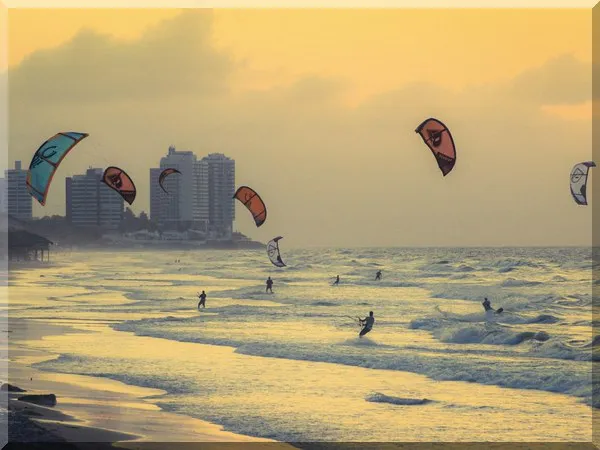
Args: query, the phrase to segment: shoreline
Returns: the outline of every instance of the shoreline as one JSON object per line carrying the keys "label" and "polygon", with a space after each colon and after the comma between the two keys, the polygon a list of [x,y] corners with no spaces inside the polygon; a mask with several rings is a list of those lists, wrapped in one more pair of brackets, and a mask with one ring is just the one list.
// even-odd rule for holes
{"label": "shoreline", "polygon": [[[78,329],[82,328],[101,332],[96,336],[91,333],[86,335],[58,337],[55,343],[34,341],[35,330],[29,329],[26,334],[32,347],[54,354],[66,354],[64,365],[60,362],[46,366],[33,366],[41,370],[54,371],[63,371],[67,373],[87,373],[93,376],[111,376],[115,379],[144,386],[154,386],[163,388],[173,393],[175,397],[180,394],[183,398],[161,399],[147,399],[148,402],[157,402],[168,411],[179,411],[184,414],[190,413],[201,419],[217,421],[224,424],[231,430],[251,433],[255,430],[268,430],[262,435],[269,437],[277,436],[284,441],[288,438],[287,430],[294,430],[295,423],[281,423],[276,420],[284,420],[285,413],[293,409],[294,414],[299,406],[305,407],[307,422],[314,417],[320,417],[319,423],[327,423],[328,419],[321,411],[329,412],[328,405],[338,406],[328,417],[333,417],[339,412],[343,418],[359,410],[363,419],[356,424],[349,423],[352,427],[369,422],[376,423],[381,418],[386,427],[392,428],[394,411],[403,416],[402,411],[406,409],[414,418],[404,418],[404,423],[409,424],[422,409],[439,415],[439,417],[425,418],[419,423],[415,424],[417,428],[423,423],[435,426],[439,423],[451,424],[455,411],[443,409],[456,407],[450,402],[455,401],[457,405],[469,410],[463,414],[460,409],[455,412],[471,419],[481,414],[476,407],[479,400],[476,390],[490,395],[489,399],[483,404],[486,408],[503,407],[505,397],[523,398],[532,399],[548,406],[545,411],[538,407],[533,408],[534,416],[525,417],[525,413],[518,404],[506,406],[517,413],[516,418],[525,419],[522,423],[533,423],[556,413],[563,414],[559,404],[571,409],[570,400],[561,401],[560,397],[547,398],[543,395],[531,394],[521,389],[513,395],[506,395],[507,391],[498,395],[490,389],[473,384],[467,386],[462,383],[431,383],[431,379],[423,381],[423,388],[416,389],[419,379],[398,372],[390,373],[389,377],[376,370],[361,370],[331,365],[317,365],[303,362],[291,363],[286,359],[273,362],[273,357],[252,358],[252,353],[257,356],[264,355],[264,351],[251,350],[256,347],[250,346],[248,351],[232,355],[215,348],[211,343],[199,346],[191,339],[192,344],[180,343],[181,333],[166,343],[161,341],[157,332],[143,338],[143,333],[135,334],[135,330],[128,330],[135,335],[131,337],[126,334],[113,332],[105,333],[103,329],[127,318],[134,322],[144,316],[160,315],[168,322],[172,320],[176,322],[178,317],[184,317],[187,306],[176,302],[184,299],[177,290],[187,291],[185,284],[176,282],[158,283],[156,289],[150,286],[154,279],[162,280],[164,273],[172,273],[177,267],[165,270],[155,270],[160,275],[153,275],[157,263],[167,259],[171,261],[177,257],[175,251],[172,258],[170,253],[157,254],[156,260],[150,260],[144,265],[142,260],[147,259],[142,256],[132,257],[133,252],[129,255],[123,254],[123,260],[129,264],[130,260],[139,261],[143,269],[138,271],[148,270],[150,276],[139,276],[140,280],[120,282],[123,277],[117,276],[114,281],[112,274],[114,260],[109,252],[98,258],[99,273],[92,280],[101,279],[103,274],[109,282],[106,288],[111,292],[138,292],[137,283],[144,284],[148,280],[148,287],[138,290],[145,293],[136,297],[148,300],[141,304],[142,308],[126,306],[113,308],[113,304],[122,305],[121,299],[104,293],[97,296],[80,298],[80,289],[93,291],[98,282],[91,283],[85,277],[87,270],[82,280],[78,280],[79,275],[77,271],[68,277],[61,273],[61,269],[55,270],[56,274],[49,275],[46,270],[34,271],[33,275],[24,276],[22,284],[17,278],[15,294],[17,302],[12,306],[19,309],[14,314],[39,318],[53,326],[63,323]],[[365,399],[369,390],[391,394],[390,398],[430,398],[437,400],[436,393],[441,401],[423,408],[407,408],[403,406],[388,406]],[[412,299],[413,294],[421,306],[425,298],[426,304],[419,309],[417,317],[428,317],[430,303],[438,303],[438,299],[434,297],[430,298],[417,289],[411,290],[393,290],[402,293],[398,297]],[[295,321],[289,321],[292,325],[273,326],[272,331],[275,335],[285,327],[284,332],[290,334],[290,342],[296,331],[303,332],[305,322],[300,319],[297,327]],[[338,354],[343,357],[355,352],[360,360],[362,352],[378,352],[375,347],[353,349],[343,346]],[[329,329],[337,334],[329,341],[334,343],[355,345],[345,340],[345,323],[341,323],[339,332]],[[470,312],[469,291],[465,291],[465,300],[456,301],[457,307],[456,314]],[[262,298],[262,295],[253,295],[252,289],[238,289],[243,295],[237,296],[254,306],[253,301]],[[182,328],[185,336],[185,328],[189,325],[193,333],[200,325],[207,328],[217,321],[201,320],[192,324],[184,323]],[[564,423],[569,423],[580,414],[583,419],[589,418],[589,411],[573,406],[573,412]],[[447,432],[434,431],[437,439],[456,436],[473,425],[465,423],[452,436]],[[408,323],[401,314],[397,315],[388,312],[392,325]],[[562,437],[564,432],[559,426],[548,432],[549,437]],[[582,429],[581,437],[588,434],[581,421],[570,428],[564,428],[568,432],[573,429]],[[46,300],[36,298],[39,291],[38,280],[40,285],[47,289]],[[584,280],[579,270],[570,279],[579,286]],[[305,390],[305,380],[312,377],[319,386],[311,387]],[[262,392],[269,392],[268,397],[259,402],[249,394],[258,395]],[[381,430],[367,430],[364,434],[375,438],[380,437]],[[418,436],[404,431],[399,431],[388,435],[407,437]],[[247,390],[239,380],[258,381]],[[503,281],[510,275],[502,275],[505,272],[499,271],[499,275],[491,281]],[[503,440],[502,431],[491,430],[495,439]],[[248,260],[254,259],[254,252],[247,252],[239,255]],[[330,361],[330,353],[324,351],[320,361]],[[312,433],[308,430],[304,436],[327,436],[326,433]],[[383,326],[382,335],[389,330],[387,337],[397,330]],[[43,323],[33,320],[28,327],[42,327]],[[185,386],[189,389],[177,390],[180,380],[185,380]],[[308,304],[306,308],[310,311],[306,316],[311,317],[314,310],[313,304]],[[201,268],[215,264],[209,260],[205,265],[199,264],[198,272],[202,272]],[[226,335],[230,325],[225,323],[220,331]],[[192,405],[188,408],[170,408],[169,403],[179,406]],[[274,426],[270,424],[272,419],[280,428],[271,434]],[[410,332],[407,338],[418,340],[416,333]],[[381,296],[373,291],[373,296],[365,295],[366,300]],[[325,381],[321,382],[318,371],[323,369]],[[220,256],[234,259],[238,256],[233,253]],[[499,259],[501,267],[513,265],[511,261],[505,263]],[[128,267],[124,263],[124,268],[116,268],[113,270],[127,272]],[[60,298],[65,302],[64,306],[53,303]],[[232,309],[235,313],[232,328],[236,326],[237,310]],[[530,434],[537,436],[548,431],[542,430]],[[219,253],[209,254],[212,258],[219,259]],[[127,365],[122,365],[118,362],[120,358],[127,361]],[[278,411],[281,404],[281,414],[273,415],[271,411]],[[355,437],[357,433],[351,430],[346,435]],[[331,402],[327,404],[320,398],[330,398]],[[391,346],[398,341],[386,339]],[[333,301],[329,304],[324,302],[324,307],[334,306]],[[202,259],[205,255],[198,253],[195,258]],[[220,404],[229,401],[234,407]],[[319,398],[310,396],[317,392],[320,392]],[[327,293],[334,291],[326,287],[323,292]],[[304,399],[312,399],[311,403],[304,404]],[[278,351],[284,357],[290,352]],[[264,406],[266,402],[273,403],[270,408]],[[19,301],[23,302],[28,308],[22,308]],[[298,316],[302,316],[305,310],[299,310]],[[114,366],[105,365],[102,358]],[[336,394],[336,389],[343,391],[342,395]],[[382,348],[381,354],[387,351],[387,346]],[[565,362],[565,373],[571,373],[568,369]],[[189,260],[193,260],[193,253],[189,253]],[[57,275],[57,286],[52,286]],[[251,411],[246,405],[255,405]],[[179,328],[178,323],[168,324]],[[53,341],[53,338],[45,338],[44,341]],[[77,355],[81,355],[81,361],[76,360]],[[479,439],[488,437],[477,434]],[[181,260],[188,259],[182,253]],[[232,267],[236,267],[237,261],[233,261]],[[46,279],[39,278],[43,272]],[[281,394],[281,403],[276,393]],[[244,322],[240,327],[248,328]],[[373,412],[370,417],[364,413]],[[575,333],[583,334],[576,328]],[[302,375],[305,368],[307,377]],[[238,283],[244,288],[246,283]],[[412,363],[411,367],[421,367]],[[485,347],[484,350],[497,348]],[[239,308],[242,312],[246,313],[245,309]],[[445,421],[436,420],[445,417]],[[540,359],[540,366],[545,361]],[[384,408],[392,409],[389,413]],[[315,296],[319,295],[322,291],[318,291]],[[267,355],[274,353],[268,350]],[[173,262],[165,262],[167,266]],[[46,310],[55,311],[50,314]],[[425,350],[431,348],[424,345]],[[264,370],[267,366],[272,370]],[[261,410],[261,414],[253,414]],[[170,291],[165,295],[164,290]],[[465,328],[459,324],[458,328]],[[350,384],[347,380],[354,380]],[[369,369],[377,367],[364,367]],[[243,397],[248,393],[248,398]],[[263,390],[269,387],[269,391]],[[470,397],[471,392],[475,393]]]}
{"label": "shoreline", "polygon": [[226,243],[222,245],[210,244],[204,244],[193,241],[176,241],[158,241],[154,243],[142,242],[115,242],[63,245],[59,244],[52,247],[51,253],[65,253],[81,251],[93,251],[97,252],[108,251],[137,251],[142,250],[157,251],[194,250],[215,250],[236,251],[261,250],[267,246],[260,243],[254,243],[250,245],[245,244],[241,245]]}
{"label": "shoreline", "polygon": [[[142,336],[143,337],[137,336],[130,332],[124,333],[130,336],[127,338],[122,338],[115,334],[120,334],[123,332],[113,331],[112,333],[114,336],[108,341],[117,342],[121,342],[125,346],[131,345],[130,341],[133,339],[142,339],[147,340],[141,348],[148,348],[146,349],[154,348],[155,343],[158,348],[159,344],[155,342],[165,339],[163,338],[148,337]],[[200,344],[201,345],[208,348],[214,347],[214,351],[213,356],[218,357],[216,358],[223,357],[222,359],[226,359],[226,354],[231,354],[235,358],[258,358],[262,359],[266,357],[243,355],[235,355],[231,348],[223,350],[219,346],[215,346],[208,344]],[[407,372],[408,373],[403,374],[406,378],[407,383],[412,385],[413,381],[417,385],[424,380],[427,384],[436,382],[433,380],[429,380],[428,377]],[[192,343],[186,343],[184,342],[175,344],[180,348],[175,349],[175,353],[182,351],[189,354],[188,350],[192,348],[192,346],[197,346],[198,344]],[[330,369],[331,363],[323,362],[307,362],[301,361],[302,364],[307,363],[315,367],[312,368],[317,371],[326,366]],[[343,367],[338,370],[344,371],[342,372],[364,373],[366,369],[362,368]],[[436,398],[436,396],[427,389],[427,393],[419,394],[418,398]],[[500,390],[504,391],[503,389],[499,389],[495,387],[481,387],[484,391],[491,390],[495,391]],[[75,375],[65,375],[68,377],[79,377],[92,378],[94,377]],[[269,364],[279,365],[279,361],[275,362],[269,362]],[[299,366],[294,362],[290,362],[292,366]],[[365,445],[368,443],[359,441],[360,445]],[[153,398],[151,401],[157,400],[160,404],[160,399]],[[563,444],[561,440],[561,444],[570,445],[566,440]],[[109,376],[108,380],[114,380],[119,378],[112,378]],[[298,442],[294,442],[290,444],[293,447]],[[358,397],[361,401],[364,397],[360,395]],[[356,379],[352,376],[347,378],[350,379]],[[518,440],[519,444],[523,444],[523,442]],[[399,375],[394,371],[394,376]],[[421,442],[418,444],[422,445],[425,443]],[[411,392],[411,397],[415,393]],[[118,380],[116,383],[121,384]],[[461,385],[466,383],[460,382]],[[55,372],[47,372],[51,374]],[[501,396],[505,396],[504,392]],[[183,348],[188,346],[188,349]],[[284,364],[289,365],[290,363],[286,363]],[[89,346],[89,339],[87,344]],[[271,358],[267,357],[265,358],[269,359]],[[433,397],[429,397],[430,394]],[[283,444],[285,442],[279,442]]]}
{"label": "shoreline", "polygon": [[[31,443],[54,442],[67,445],[85,442],[118,444],[119,448],[134,448],[141,443],[162,442],[210,442],[217,443],[278,442],[273,440],[256,438],[226,431],[219,425],[190,417],[165,411],[144,399],[164,395],[164,391],[130,385],[107,378],[66,374],[35,369],[31,365],[42,361],[54,359],[59,356],[29,348],[25,342],[40,340],[49,335],[60,335],[71,332],[70,327],[48,325],[43,322],[23,319],[11,319],[11,341],[18,341],[10,344],[10,363],[7,383],[25,390],[26,392],[1,392],[8,397],[8,407],[14,422],[25,428],[13,430],[9,433],[11,443]],[[52,394],[56,394],[56,406],[49,407],[18,400],[23,395]],[[27,437],[28,430],[39,430],[33,440]],[[34,323],[37,330],[34,336],[29,335],[28,331]]]}
{"label": "shoreline", "polygon": [[9,440],[14,443],[41,443],[52,442],[68,448],[77,448],[75,443],[84,442],[113,443],[134,440],[139,436],[84,425],[80,419],[63,413],[58,409],[42,406],[32,403],[18,400],[17,398],[26,393],[10,393],[8,403],[9,413],[12,417],[12,422],[18,424],[18,427],[9,428]]}
{"label": "shoreline", "polygon": [[18,271],[28,269],[38,269],[51,268],[64,267],[64,264],[52,261],[46,261],[42,262],[38,260],[39,261],[10,261],[6,266],[8,272],[14,271]]}

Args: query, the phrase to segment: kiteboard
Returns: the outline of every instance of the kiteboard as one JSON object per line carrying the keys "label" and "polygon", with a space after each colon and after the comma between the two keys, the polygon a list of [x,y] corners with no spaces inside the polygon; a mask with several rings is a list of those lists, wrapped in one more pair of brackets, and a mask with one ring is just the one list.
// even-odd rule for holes
{"label": "kiteboard", "polygon": [[503,312],[503,308],[500,308],[494,312],[497,314],[499,314]]}

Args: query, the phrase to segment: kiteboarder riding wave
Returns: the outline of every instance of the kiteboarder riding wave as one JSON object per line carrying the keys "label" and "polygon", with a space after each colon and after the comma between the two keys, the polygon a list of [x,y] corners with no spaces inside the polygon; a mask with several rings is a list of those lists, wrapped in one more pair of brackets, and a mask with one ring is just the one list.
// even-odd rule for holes
{"label": "kiteboarder riding wave", "polygon": [[503,308],[499,308],[498,310],[494,310],[491,306],[491,304],[487,297],[486,299],[485,297],[484,302],[483,301],[482,304],[487,314],[488,311],[493,311],[498,314],[502,313],[503,312]]}
{"label": "kiteboarder riding wave", "polygon": [[365,319],[359,319],[359,324],[363,325],[364,323],[364,326],[360,332],[359,335],[361,338],[369,332],[370,332],[374,324],[375,320],[373,311],[370,311],[369,316],[365,317]]}

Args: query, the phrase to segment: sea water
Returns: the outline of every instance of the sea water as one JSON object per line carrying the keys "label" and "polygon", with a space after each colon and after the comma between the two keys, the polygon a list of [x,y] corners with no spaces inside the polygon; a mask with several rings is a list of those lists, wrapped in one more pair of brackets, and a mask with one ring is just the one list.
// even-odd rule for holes
{"label": "sea water", "polygon": [[[26,344],[58,354],[57,358],[36,365],[43,370],[107,377],[135,385],[163,389],[167,394],[150,400],[164,409],[221,424],[228,430],[265,438],[290,441],[591,441],[593,346],[597,343],[592,328],[592,249],[570,248],[485,249],[481,248],[439,249],[318,249],[284,250],[285,269],[271,266],[265,251],[140,251],[70,252],[53,255],[55,266],[11,274],[9,315],[75,327],[76,335],[54,336]],[[373,310],[376,324],[367,336],[359,340],[356,317],[364,317]],[[481,303],[486,296],[503,314],[485,313]],[[200,290],[207,291],[206,309],[196,310]],[[273,294],[264,292],[266,277],[274,279]],[[381,280],[374,280],[377,270],[384,272]],[[332,285],[335,275],[340,275],[340,285]]]}

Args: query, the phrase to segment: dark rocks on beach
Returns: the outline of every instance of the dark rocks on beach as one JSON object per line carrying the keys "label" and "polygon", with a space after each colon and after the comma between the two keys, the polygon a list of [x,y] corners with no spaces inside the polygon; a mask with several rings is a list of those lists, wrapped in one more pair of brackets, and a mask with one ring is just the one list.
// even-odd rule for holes
{"label": "dark rocks on beach", "polygon": [[[52,442],[63,443],[65,445],[58,448],[66,449],[75,447],[68,446],[64,439],[47,431],[47,430],[31,421],[25,414],[9,410],[7,419],[3,414],[2,420],[8,425],[8,440],[17,448],[24,443],[40,443],[40,447],[30,447],[33,448],[42,448],[46,449],[45,445]],[[4,448],[10,448],[10,445]]]}
{"label": "dark rocks on beach", "polygon": [[17,400],[42,406],[47,406],[54,407],[57,403],[55,394],[42,394],[40,395],[28,395],[22,396],[17,398]]}
{"label": "dark rocks on beach", "polygon": [[1,387],[0,388],[1,391],[16,392],[25,392],[27,391],[16,386],[14,386],[8,383],[3,383]]}

